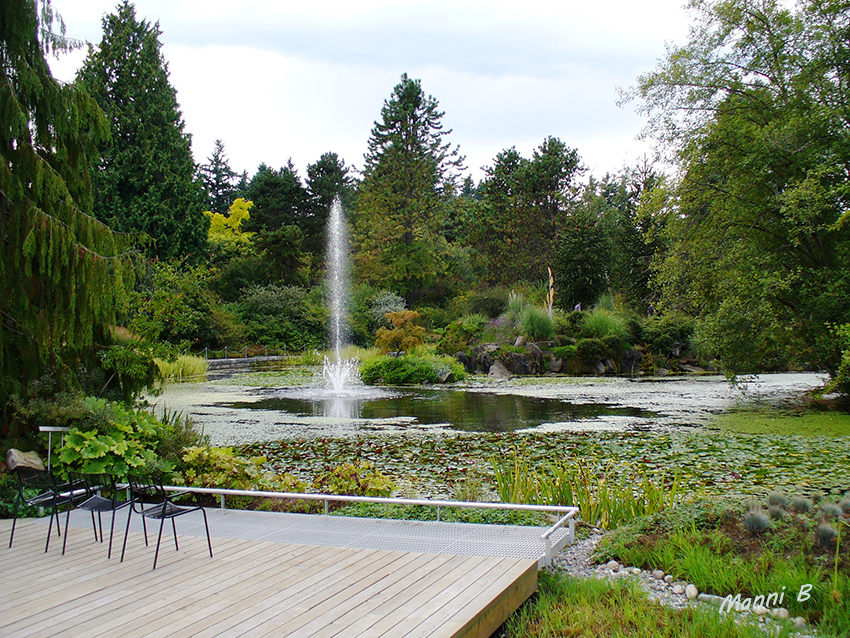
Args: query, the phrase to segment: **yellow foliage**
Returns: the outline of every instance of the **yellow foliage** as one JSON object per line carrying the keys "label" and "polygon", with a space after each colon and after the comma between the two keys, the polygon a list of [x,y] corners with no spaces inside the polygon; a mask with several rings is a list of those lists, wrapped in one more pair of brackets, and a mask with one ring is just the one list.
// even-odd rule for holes
{"label": "yellow foliage", "polygon": [[250,210],[253,206],[253,201],[247,201],[243,198],[237,198],[230,207],[227,216],[217,213],[209,211],[203,213],[210,218],[210,226],[208,234],[208,238],[212,241],[250,243],[253,233],[241,231],[242,222],[250,217]]}

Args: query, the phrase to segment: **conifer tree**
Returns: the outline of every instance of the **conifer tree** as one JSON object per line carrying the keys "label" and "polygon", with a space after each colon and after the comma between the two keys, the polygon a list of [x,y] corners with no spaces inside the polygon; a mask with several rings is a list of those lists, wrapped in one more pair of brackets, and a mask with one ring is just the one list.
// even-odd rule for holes
{"label": "conifer tree", "polygon": [[135,7],[127,0],[116,7],[116,13],[103,17],[103,39],[98,47],[91,49],[78,75],[78,83],[93,96],[108,118],[112,134],[111,141],[100,145],[100,160],[92,163],[92,179],[95,195],[94,211],[97,217],[119,232],[144,232],[151,240],[147,254],[164,259],[187,256],[196,258],[206,250],[208,219],[204,216],[205,200],[202,183],[195,178],[195,167],[191,153],[191,137],[183,132],[184,124],[161,50],[159,25],[136,19]]}
{"label": "conifer tree", "polygon": [[236,187],[237,175],[231,168],[224,150],[224,146],[221,140],[215,140],[213,152],[207,164],[200,166],[200,174],[204,184],[207,196],[207,210],[222,215],[226,213],[236,198]]}
{"label": "conifer tree", "polygon": [[358,264],[363,276],[378,285],[389,287],[411,299],[435,282],[445,265],[442,258],[446,243],[441,234],[444,223],[447,199],[453,193],[456,174],[461,168],[463,160],[458,150],[443,139],[452,131],[444,130],[437,100],[423,92],[420,82],[404,74],[381,110],[381,122],[376,122],[371,134],[365,159],[364,179],[360,187],[354,226]]}
{"label": "conifer tree", "polygon": [[[133,264],[126,237],[119,237],[90,215],[92,202],[86,159],[92,142],[108,137],[108,124],[93,100],[76,86],[62,85],[52,78],[45,57],[48,53],[66,48],[69,43],[61,36],[62,24],[53,14],[48,0],[4,0],[0,14],[0,247],[0,414],[6,436],[10,395],[24,391],[29,381],[52,369],[62,368],[62,355],[78,353],[94,343],[113,320],[124,290],[133,283]],[[55,23],[61,28],[59,35],[50,32]]]}

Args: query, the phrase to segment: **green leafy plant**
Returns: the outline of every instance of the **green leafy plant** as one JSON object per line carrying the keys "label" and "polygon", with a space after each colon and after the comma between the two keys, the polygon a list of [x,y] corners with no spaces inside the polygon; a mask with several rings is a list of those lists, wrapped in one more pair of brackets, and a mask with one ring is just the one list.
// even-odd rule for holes
{"label": "green leafy plant", "polygon": [[420,314],[415,311],[403,310],[395,312],[390,312],[386,314],[387,321],[392,324],[392,328],[379,327],[377,331],[375,345],[385,353],[390,352],[408,352],[415,347],[423,344],[426,332],[425,328],[416,324]]}
{"label": "green leafy plant", "polygon": [[64,445],[58,450],[57,461],[63,469],[91,473],[108,472],[123,478],[129,472],[145,468],[171,469],[159,463],[154,450],[159,437],[165,426],[153,415],[144,411],[134,411],[123,404],[85,396],[84,402],[89,412],[82,422],[71,428],[64,438]]}
{"label": "green leafy plant", "polygon": [[462,365],[450,357],[406,355],[401,357],[381,356],[366,362],[361,366],[360,373],[362,381],[367,384],[410,385],[457,380],[463,379],[465,375]]}
{"label": "green leafy plant", "polygon": [[386,497],[391,495],[394,485],[390,478],[378,471],[373,464],[367,461],[358,460],[353,462],[340,464],[332,468],[327,469],[314,480],[313,486],[321,492],[340,495]]}

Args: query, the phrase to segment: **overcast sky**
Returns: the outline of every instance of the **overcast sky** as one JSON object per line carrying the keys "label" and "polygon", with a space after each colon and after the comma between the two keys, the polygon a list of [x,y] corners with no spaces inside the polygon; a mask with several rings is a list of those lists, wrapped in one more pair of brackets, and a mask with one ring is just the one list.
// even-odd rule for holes
{"label": "overcast sky", "polygon": [[[443,122],[467,159],[466,165],[477,181],[498,152],[513,145],[526,157],[550,134],[576,149],[590,172],[599,177],[633,163],[651,149],[636,139],[644,123],[631,106],[617,107],[617,87],[629,87],[664,56],[666,43],[684,44],[689,20],[681,0],[513,1],[462,0],[412,3],[398,0],[237,0],[137,0],[137,16],[160,24],[163,52],[193,146],[195,161],[202,163],[210,155],[215,139],[222,139],[232,168],[252,175],[262,161],[277,169],[291,157],[300,174],[324,152],[333,151],[360,169],[370,132],[402,72],[421,80],[424,91],[436,98],[445,114]],[[68,36],[99,44],[103,17],[117,5],[112,0],[53,0],[53,6],[65,20]],[[58,79],[71,80],[85,53],[79,51],[51,64]]]}

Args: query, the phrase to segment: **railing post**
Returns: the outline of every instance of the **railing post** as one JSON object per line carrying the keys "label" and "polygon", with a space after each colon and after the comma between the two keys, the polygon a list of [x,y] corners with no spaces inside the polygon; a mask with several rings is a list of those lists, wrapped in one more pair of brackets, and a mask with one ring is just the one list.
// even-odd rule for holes
{"label": "railing post", "polygon": [[224,358],[227,359],[228,357],[228,346],[225,346],[224,349]]}
{"label": "railing post", "polygon": [[329,504],[327,499],[324,499],[324,511],[325,515],[328,515],[329,513]]}
{"label": "railing post", "polygon": [[209,348],[207,347],[206,346],[204,350],[205,360],[208,360],[209,358],[209,354],[208,352]]}
{"label": "railing post", "polygon": [[225,502],[225,494],[223,493],[221,494],[220,495],[220,508],[222,509],[226,509]]}
{"label": "railing post", "polygon": [[437,521],[440,522],[441,520],[441,507],[439,506],[437,506]]}
{"label": "railing post", "polygon": [[552,545],[550,537],[547,536],[544,540],[545,550],[545,565],[547,566],[551,565],[552,561]]}

